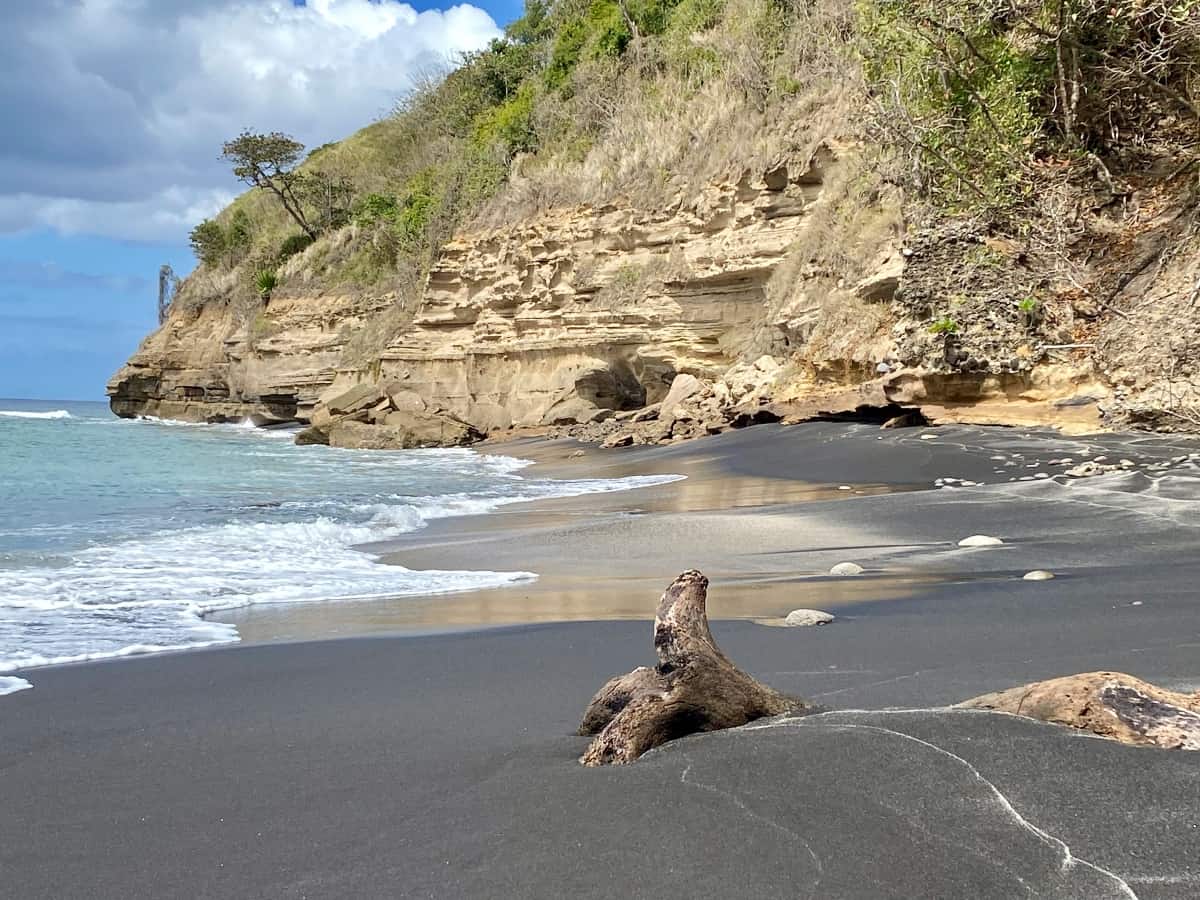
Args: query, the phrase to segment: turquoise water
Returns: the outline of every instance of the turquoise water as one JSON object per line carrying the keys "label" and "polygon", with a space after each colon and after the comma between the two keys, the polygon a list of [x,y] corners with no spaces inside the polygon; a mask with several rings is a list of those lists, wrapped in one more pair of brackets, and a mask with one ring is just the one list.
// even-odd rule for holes
{"label": "turquoise water", "polygon": [[294,446],[291,433],[233,425],[193,425],[114,418],[104,404],[0,400],[0,672],[60,662],[238,640],[235,626],[204,620],[206,612],[258,603],[318,602],[440,593],[503,585],[535,577],[529,572],[463,571],[413,571],[383,564],[355,547],[417,529],[433,518],[487,512],[500,505],[530,499],[622,490],[672,479],[668,476],[566,481],[524,477],[522,461],[461,450],[381,452]]}

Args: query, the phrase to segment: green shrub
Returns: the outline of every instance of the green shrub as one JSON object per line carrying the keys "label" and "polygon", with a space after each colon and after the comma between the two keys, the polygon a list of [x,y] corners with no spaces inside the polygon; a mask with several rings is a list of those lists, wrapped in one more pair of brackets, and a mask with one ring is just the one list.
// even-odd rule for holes
{"label": "green shrub", "polygon": [[391,194],[369,193],[359,200],[355,207],[353,215],[355,223],[361,226],[367,226],[376,224],[382,221],[389,222],[394,224],[398,217],[400,204],[395,195]]}
{"label": "green shrub", "polygon": [[623,53],[632,37],[627,23],[618,4],[612,0],[594,0],[587,17],[588,27],[593,36],[593,56],[618,57]]}
{"label": "green shrub", "polygon": [[308,235],[301,232],[298,232],[286,237],[280,246],[279,255],[280,261],[286,260],[292,256],[305,250],[313,243],[313,239]]}
{"label": "green shrub", "polygon": [[553,90],[565,85],[578,64],[589,36],[588,28],[582,20],[576,20],[567,23],[560,29],[554,43],[549,63],[545,71],[545,83]]}
{"label": "green shrub", "polygon": [[929,330],[931,334],[949,335],[957,333],[959,329],[958,323],[953,319],[949,317],[943,317],[932,324]]}
{"label": "green shrub", "polygon": [[395,222],[396,230],[402,239],[411,243],[421,240],[424,236],[433,213],[441,199],[441,187],[436,169],[429,168],[420,172],[411,179],[406,186],[407,193],[397,211]]}
{"label": "green shrub", "polygon": [[244,259],[251,249],[254,237],[252,224],[248,214],[244,210],[236,209],[231,216],[229,226],[226,233],[226,243],[228,258],[230,265],[237,265]]}
{"label": "green shrub", "polygon": [[533,86],[526,83],[515,96],[501,105],[481,115],[475,129],[475,140],[479,145],[500,147],[505,157],[511,159],[516,153],[532,151],[536,146],[536,137],[532,118],[533,112]]}
{"label": "green shrub", "polygon": [[1020,161],[1039,140],[1043,123],[1034,108],[1051,83],[1052,71],[1046,61],[1023,44],[1012,41],[1003,17],[988,14],[992,3],[975,0],[859,0],[865,74],[881,99],[881,125],[919,159],[927,180],[922,189],[945,198],[949,205],[966,205],[972,202],[1001,207],[1023,198]]}
{"label": "green shrub", "polygon": [[192,249],[196,257],[204,266],[217,266],[223,261],[227,248],[227,239],[225,231],[217,221],[206,219],[191,230],[189,238]]}
{"label": "green shrub", "polygon": [[269,270],[258,271],[255,277],[255,288],[260,296],[265,300],[269,300],[271,294],[278,284],[278,280],[276,272]]}

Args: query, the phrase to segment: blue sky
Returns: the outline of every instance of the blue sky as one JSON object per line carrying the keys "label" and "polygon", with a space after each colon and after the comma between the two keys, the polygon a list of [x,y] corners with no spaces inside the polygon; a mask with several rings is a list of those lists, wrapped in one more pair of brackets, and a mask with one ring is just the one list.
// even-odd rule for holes
{"label": "blue sky", "polygon": [[103,399],[106,380],[156,325],[157,270],[165,262],[182,275],[195,265],[186,238],[190,226],[224,206],[241,188],[217,159],[221,143],[244,127],[291,132],[311,147],[346,135],[386,112],[409,85],[409,78],[484,43],[522,11],[516,0],[477,0],[473,6],[387,0],[310,0],[292,5],[274,0],[72,0],[66,3],[0,3],[0,288],[0,396],[54,400]]}

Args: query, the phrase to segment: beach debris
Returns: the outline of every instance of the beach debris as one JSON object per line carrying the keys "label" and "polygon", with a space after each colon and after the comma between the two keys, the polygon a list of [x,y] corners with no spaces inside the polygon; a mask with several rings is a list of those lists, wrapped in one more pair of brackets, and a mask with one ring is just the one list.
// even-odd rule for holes
{"label": "beach debris", "polygon": [[1034,570],[1023,574],[1023,580],[1030,581],[1040,581],[1051,580],[1056,577],[1052,572],[1045,570]]}
{"label": "beach debris", "polygon": [[603,442],[601,447],[608,449],[632,446],[635,441],[635,436],[631,433],[623,433],[614,435]]}
{"label": "beach debris", "polygon": [[918,410],[910,410],[885,420],[880,426],[881,429],[886,430],[902,428],[926,426],[927,422],[924,415]]}
{"label": "beach debris", "polygon": [[936,439],[937,435],[928,433],[920,435],[920,440],[931,440]]}
{"label": "beach debris", "polygon": [[862,574],[864,570],[863,567],[853,562],[843,562],[833,566],[830,570],[829,574],[833,576],[854,576]]}
{"label": "beach debris", "polygon": [[1002,545],[1003,541],[999,538],[992,536],[977,534],[961,539],[957,546],[966,548],[996,546]]}
{"label": "beach debris", "polygon": [[653,627],[653,644],[659,661],[655,667],[640,667],[606,682],[589,702],[577,734],[595,737],[579,761],[587,767],[631,763],[645,752],[668,741],[689,734],[736,727],[763,717],[785,714],[803,714],[815,710],[805,701],[783,695],[737,668],[717,646],[710,631],[706,611],[708,579],[698,570],[688,570],[677,577],[661,597]]}
{"label": "beach debris", "polygon": [[820,610],[808,609],[797,609],[788,613],[783,624],[790,627],[798,627],[821,626],[832,623],[836,617],[832,614]]}
{"label": "beach debris", "polygon": [[1056,678],[974,698],[957,705],[962,708],[995,710],[1071,727],[1128,744],[1160,747],[1166,749],[1200,750],[1200,692],[1188,694],[1167,690],[1124,673],[1092,672]]}

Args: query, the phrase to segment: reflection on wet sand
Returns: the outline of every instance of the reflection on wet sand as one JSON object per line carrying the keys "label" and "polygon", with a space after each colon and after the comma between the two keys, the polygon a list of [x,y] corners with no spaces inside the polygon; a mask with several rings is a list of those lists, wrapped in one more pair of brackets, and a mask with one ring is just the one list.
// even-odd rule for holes
{"label": "reflection on wet sand", "polygon": [[[617,619],[650,620],[666,581],[662,579],[581,576],[573,578],[554,577],[516,586],[459,594],[358,602],[316,603],[302,606],[246,608],[221,615],[222,621],[235,622],[244,641],[297,640],[378,633],[419,632],[551,622]],[[817,578],[729,581],[715,580],[709,599],[709,613],[712,619],[775,619],[798,607],[834,609],[850,604],[907,597],[931,580],[926,576],[864,577],[849,579]]]}
{"label": "reflection on wet sand", "polygon": [[661,591],[682,566],[700,565],[714,581],[708,605],[713,619],[770,619],[800,607],[826,608],[911,595],[924,580],[904,573],[837,579],[804,559],[807,541],[823,542],[802,525],[795,511],[808,502],[838,500],[905,489],[884,485],[818,485],[786,478],[735,475],[700,455],[659,458],[608,454],[565,462],[562,447],[517,448],[515,455],[540,457],[538,466],[522,474],[560,478],[623,477],[629,475],[679,473],[687,479],[634,491],[554,499],[503,507],[487,515],[435,521],[428,528],[368,549],[389,562],[412,569],[533,571],[538,579],[496,589],[422,597],[280,606],[257,606],[220,614],[220,619],[237,625],[243,640],[304,639],[379,633],[414,632],[559,621],[651,618]]}

